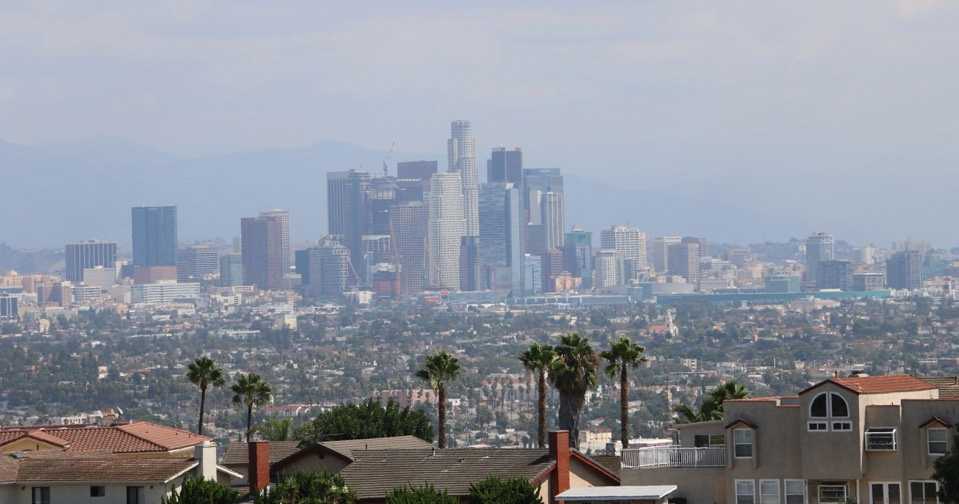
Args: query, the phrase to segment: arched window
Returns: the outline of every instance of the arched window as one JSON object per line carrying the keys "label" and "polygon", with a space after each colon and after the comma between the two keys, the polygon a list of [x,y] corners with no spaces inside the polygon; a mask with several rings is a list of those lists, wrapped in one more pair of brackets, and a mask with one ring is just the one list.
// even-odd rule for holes
{"label": "arched window", "polygon": [[834,392],[823,392],[814,397],[810,404],[809,415],[810,419],[807,426],[809,432],[824,432],[828,431],[847,432],[852,430],[852,423],[848,419],[850,415],[848,403],[841,394]]}

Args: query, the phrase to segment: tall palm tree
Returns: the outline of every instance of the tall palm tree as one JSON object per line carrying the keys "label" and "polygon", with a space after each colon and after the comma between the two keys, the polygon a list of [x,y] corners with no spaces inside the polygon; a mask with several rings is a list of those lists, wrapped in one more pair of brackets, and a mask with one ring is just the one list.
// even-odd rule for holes
{"label": "tall palm tree", "polygon": [[203,435],[203,426],[205,407],[206,394],[209,387],[219,388],[225,385],[224,375],[222,369],[216,365],[214,361],[207,357],[202,357],[195,360],[188,365],[187,378],[200,389],[200,398],[198,428],[197,433]]}
{"label": "tall palm tree", "polygon": [[596,386],[597,380],[598,357],[587,339],[574,333],[561,337],[560,344],[554,348],[556,357],[550,366],[548,378],[560,393],[560,406],[558,416],[559,427],[570,432],[570,446],[578,447],[580,413],[585,402],[585,393]]}
{"label": "tall palm tree", "polygon": [[246,439],[249,443],[253,432],[252,421],[253,411],[254,407],[267,402],[271,399],[272,395],[271,387],[264,381],[261,376],[255,373],[251,373],[246,375],[240,374],[231,388],[234,394],[233,399],[234,404],[245,406],[247,411],[247,420]]}
{"label": "tall palm tree", "polygon": [[521,354],[519,358],[525,368],[537,376],[537,385],[538,399],[537,403],[538,423],[537,441],[540,448],[546,447],[546,423],[547,375],[551,365],[556,357],[553,347],[545,344],[533,343],[528,349]]}
{"label": "tall palm tree", "polygon": [[623,336],[612,344],[610,350],[602,352],[601,357],[607,361],[605,372],[609,378],[614,379],[618,376],[620,383],[620,408],[621,440],[623,448],[628,448],[629,444],[628,392],[629,388],[628,372],[629,368],[634,368],[646,360],[644,356],[644,348],[634,343],[627,336]]}
{"label": "tall palm tree", "polygon": [[438,445],[441,449],[446,447],[446,419],[447,393],[446,388],[448,383],[458,378],[462,370],[457,358],[445,351],[441,351],[426,357],[423,368],[416,372],[416,377],[428,382],[437,395],[438,427]]}

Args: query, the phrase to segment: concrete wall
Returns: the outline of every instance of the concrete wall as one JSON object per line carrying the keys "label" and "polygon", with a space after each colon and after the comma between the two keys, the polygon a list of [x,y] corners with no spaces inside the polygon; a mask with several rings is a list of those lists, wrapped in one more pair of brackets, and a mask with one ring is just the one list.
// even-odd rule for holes
{"label": "concrete wall", "polygon": [[[126,485],[109,485],[105,487],[105,497],[90,497],[90,485],[60,485],[56,486],[50,485],[50,500],[51,504],[67,503],[72,504],[126,504]],[[145,504],[160,504],[162,497],[168,494],[171,487],[160,485],[143,485],[143,492]],[[26,486],[21,491],[21,485],[17,485],[12,500],[2,500],[3,503],[32,504],[32,486]]]}
{"label": "concrete wall", "polygon": [[660,468],[658,469],[625,469],[621,471],[621,479],[622,485],[678,485],[678,491],[670,497],[682,497],[687,499],[688,504],[725,504],[726,500],[728,477],[724,468],[696,469],[670,468]]}
{"label": "concrete wall", "polygon": [[16,441],[14,441],[5,445],[0,449],[0,453],[7,454],[16,452],[37,451],[51,449],[61,449],[63,448],[51,444],[28,437],[24,437]]}
{"label": "concrete wall", "polygon": [[313,472],[324,471],[332,473],[338,473],[350,463],[339,456],[331,455],[325,455],[321,453],[310,453],[284,465],[281,474],[290,474],[300,472]]}

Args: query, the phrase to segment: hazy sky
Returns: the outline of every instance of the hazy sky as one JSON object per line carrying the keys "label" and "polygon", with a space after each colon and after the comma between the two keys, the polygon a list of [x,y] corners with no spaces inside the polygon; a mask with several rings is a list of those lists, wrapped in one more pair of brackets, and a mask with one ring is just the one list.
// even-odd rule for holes
{"label": "hazy sky", "polygon": [[769,1],[480,2],[481,6],[464,7],[465,2],[350,2],[351,8],[318,1],[57,2],[5,0],[0,15],[0,139],[29,144],[104,137],[119,138],[185,155],[304,145],[328,138],[386,150],[395,141],[400,151],[444,153],[450,119],[473,119],[482,158],[490,145],[522,145],[532,166],[559,166],[574,174],[631,174],[626,183],[639,186],[666,178],[706,181],[726,175],[850,172],[868,179],[876,162],[885,170],[931,169],[931,185],[956,184],[959,71],[959,2],[929,0]]}

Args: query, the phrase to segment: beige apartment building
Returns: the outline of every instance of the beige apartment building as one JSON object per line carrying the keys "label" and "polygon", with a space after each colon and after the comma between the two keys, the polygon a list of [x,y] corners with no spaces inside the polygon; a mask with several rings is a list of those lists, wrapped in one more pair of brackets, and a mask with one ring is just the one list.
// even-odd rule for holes
{"label": "beige apartment building", "polygon": [[624,485],[677,485],[673,498],[682,497],[690,504],[829,504],[853,501],[862,504],[938,503],[937,484],[932,478],[934,461],[952,448],[953,426],[959,419],[959,401],[948,386],[909,376],[857,376],[827,379],[800,392],[797,396],[765,397],[726,401],[723,421],[676,425],[676,445],[623,450],[621,479]]}

